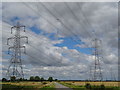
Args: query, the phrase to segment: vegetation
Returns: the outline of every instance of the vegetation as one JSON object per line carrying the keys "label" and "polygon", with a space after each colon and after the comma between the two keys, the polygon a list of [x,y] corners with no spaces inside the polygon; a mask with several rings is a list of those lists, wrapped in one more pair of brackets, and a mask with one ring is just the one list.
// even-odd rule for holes
{"label": "vegetation", "polygon": [[11,82],[12,81],[15,81],[17,79],[15,78],[17,77],[14,76],[10,77]]}
{"label": "vegetation", "polygon": [[32,90],[36,89],[32,86],[21,86],[8,84],[2,84],[2,90],[17,90],[15,89],[20,90],[26,90],[24,89],[28,90],[26,89]]}
{"label": "vegetation", "polygon": [[[52,88],[49,90],[54,90],[55,86],[54,88],[54,84],[55,83],[46,81],[42,82],[39,82],[27,81],[27,84],[26,81],[22,82],[3,82],[2,85],[2,90],[17,90],[15,89],[22,90],[42,90],[40,89],[44,90],[45,87],[46,88]],[[46,90],[48,89],[45,89]]]}
{"label": "vegetation", "polygon": [[2,78],[2,82],[6,82],[8,80],[6,78]]}
{"label": "vegetation", "polygon": [[86,88],[87,89],[91,89],[91,85],[88,83],[87,82],[85,86]]}
{"label": "vegetation", "polygon": [[34,80],[36,81],[40,81],[40,77],[39,76],[35,76]]}
{"label": "vegetation", "polygon": [[52,79],[54,78],[50,77],[49,76],[48,81],[52,82],[54,80]]}
{"label": "vegetation", "polygon": [[46,81],[45,80],[42,76],[40,80],[42,83],[42,81]]}
{"label": "vegetation", "polygon": [[[84,85],[77,85],[73,84],[76,82],[70,82],[72,83],[68,82],[60,82],[60,84],[64,84],[62,85],[66,86],[70,88],[73,88],[73,90],[120,90],[120,87],[116,86],[105,86],[104,84],[98,85],[91,85],[91,83],[87,83]],[[81,83],[80,81],[79,83]],[[107,82],[106,81],[106,83],[107,83]],[[113,83],[114,83],[114,82],[113,81]]]}
{"label": "vegetation", "polygon": [[37,90],[35,89],[40,90],[55,90],[54,82],[51,81],[56,81],[61,84],[64,84],[62,85],[69,87],[74,89],[72,90],[120,90],[120,87],[118,87],[118,82],[86,82],[80,81],[82,82],[78,81],[60,81],[56,79],[53,79],[53,77],[49,77],[46,81],[42,76],[41,78],[38,76],[31,76],[28,80],[23,78],[15,79],[17,78],[13,76],[13,77],[10,78],[10,80],[8,80],[5,78],[3,78],[1,83],[2,85],[2,90],[16,90],[16,87],[19,90]]}
{"label": "vegetation", "polygon": [[31,76],[29,80],[32,81],[34,81],[34,76]]}
{"label": "vegetation", "polygon": [[[55,86],[56,85],[52,84],[48,86],[45,86],[39,90],[56,90],[55,87]],[[45,82],[44,84],[46,84]]]}
{"label": "vegetation", "polygon": [[30,76],[29,80],[22,78],[16,79],[15,75],[14,77],[13,75],[11,78],[10,76],[10,80],[5,79],[7,78],[2,78],[2,82],[7,82],[12,81],[10,82],[21,81],[39,81],[43,82],[44,81],[48,81],[52,82],[53,81],[59,81],[56,79],[54,80],[53,77],[49,77],[48,80],[45,80],[42,76],[41,78],[38,76]]}

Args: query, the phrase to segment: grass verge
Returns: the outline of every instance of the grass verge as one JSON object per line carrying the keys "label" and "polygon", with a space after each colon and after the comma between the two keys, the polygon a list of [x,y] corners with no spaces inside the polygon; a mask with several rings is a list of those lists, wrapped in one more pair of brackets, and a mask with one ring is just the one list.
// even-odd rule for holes
{"label": "grass verge", "polygon": [[[55,90],[54,85],[53,83],[45,82],[39,83],[41,82],[18,82],[20,83],[16,82],[12,83],[14,82],[4,83],[6,82],[0,84],[2,86],[2,90]],[[25,85],[25,83],[26,83],[26,84]]]}

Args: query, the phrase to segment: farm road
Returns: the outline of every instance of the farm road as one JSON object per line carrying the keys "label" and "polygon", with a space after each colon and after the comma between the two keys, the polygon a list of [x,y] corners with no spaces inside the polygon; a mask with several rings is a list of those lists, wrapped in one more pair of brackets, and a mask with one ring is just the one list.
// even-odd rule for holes
{"label": "farm road", "polygon": [[55,83],[56,90],[62,90],[60,89],[65,90],[74,90],[70,88],[63,85],[56,82]]}

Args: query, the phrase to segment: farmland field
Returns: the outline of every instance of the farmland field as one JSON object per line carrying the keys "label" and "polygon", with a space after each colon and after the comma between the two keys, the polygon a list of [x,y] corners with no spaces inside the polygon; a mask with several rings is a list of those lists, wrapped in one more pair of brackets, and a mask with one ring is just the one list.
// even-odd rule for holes
{"label": "farmland field", "polygon": [[[16,88],[19,90],[28,90],[26,89],[33,90],[54,90],[56,89],[55,84],[55,82],[50,82],[46,81],[42,82],[37,82],[25,81],[23,82],[1,82],[0,84],[2,84],[2,90],[16,90]],[[120,90],[120,88],[118,84],[118,82],[85,82],[81,81],[82,82],[78,81],[61,81],[56,83],[60,83],[62,85],[67,86],[65,87],[72,88],[74,90],[86,90],[85,84],[86,85],[88,83],[93,87],[94,86],[95,88],[99,88],[101,86],[99,85],[104,85],[106,89],[104,90],[108,89],[107,90],[111,89],[112,90]],[[97,90],[95,89],[90,89],[93,90]],[[100,89],[98,90],[102,90],[104,89]]]}
{"label": "farmland field", "polygon": [[40,89],[45,90],[43,89],[48,90],[46,89],[54,90],[54,83],[52,82],[1,82],[0,84],[2,84],[2,90],[10,90],[8,89],[13,90],[17,90],[15,89],[22,90],[26,90],[28,89],[33,90],[42,90]]}
{"label": "farmland field", "polygon": [[[106,89],[104,90],[120,90],[119,83],[120,82],[88,82],[80,81],[82,82],[78,81],[64,81],[60,82],[61,84],[70,88],[73,88],[73,90],[86,90],[85,87],[86,84],[90,84],[91,88],[91,90],[102,90]],[[103,88],[104,88],[104,89],[103,89]]]}
{"label": "farmland field", "polygon": [[119,84],[120,82],[88,82],[80,81],[82,82],[78,81],[64,81],[62,82],[75,85],[78,85],[81,86],[79,85],[84,86],[86,83],[90,83],[92,85],[99,85],[104,84],[106,86],[119,86]]}

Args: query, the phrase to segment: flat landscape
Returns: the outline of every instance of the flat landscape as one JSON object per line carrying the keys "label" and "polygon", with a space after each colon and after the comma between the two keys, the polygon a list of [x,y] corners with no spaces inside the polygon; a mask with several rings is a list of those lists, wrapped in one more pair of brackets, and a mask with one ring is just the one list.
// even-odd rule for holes
{"label": "flat landscape", "polygon": [[116,82],[99,82],[95,81],[97,82],[91,82],[93,81],[89,82],[85,81],[87,82],[81,81],[83,82],[75,81],[64,81],[64,83],[68,83],[69,85],[69,83],[74,85],[78,85],[81,86],[79,85],[83,86],[87,83],[90,83],[92,85],[98,85],[98,86],[102,84],[106,86],[115,86],[116,87],[117,85],[118,87],[120,82],[114,81]]}
{"label": "flat landscape", "polygon": [[[0,62],[1,72],[0,79],[0,83],[2,90],[120,90],[120,80],[118,75],[119,71],[118,63],[119,59],[118,46],[120,46],[118,42],[120,39],[118,35],[118,30],[120,26],[119,19],[120,19],[120,15],[119,11],[120,3],[116,2],[99,2],[99,0],[92,0],[96,2],[89,2],[90,0],[82,0],[75,2],[77,0],[58,0],[61,2],[57,2],[53,0],[32,0],[27,0],[27,2],[24,0],[9,0],[15,2],[2,2],[0,10],[2,11],[0,22],[1,26],[0,34],[1,38],[0,37],[1,42],[0,45],[1,49]],[[53,1],[49,3],[48,1]],[[110,1],[106,0],[104,1]]]}
{"label": "flat landscape", "polygon": [[[65,89],[70,90],[90,90],[88,89],[93,90],[109,90],[107,89],[112,90],[120,90],[120,88],[118,84],[120,83],[118,82],[91,82],[75,81],[64,81],[54,82],[56,81],[50,82],[46,81],[42,82],[35,82],[27,81],[24,81],[20,82],[1,82],[0,84],[2,84],[2,90],[10,90],[8,89],[12,90],[16,90],[16,88],[19,90],[24,90],[28,89],[33,90],[52,90],[63,89],[67,90]],[[88,83],[91,87],[91,89],[86,86]],[[101,86],[102,85],[104,86]]]}

